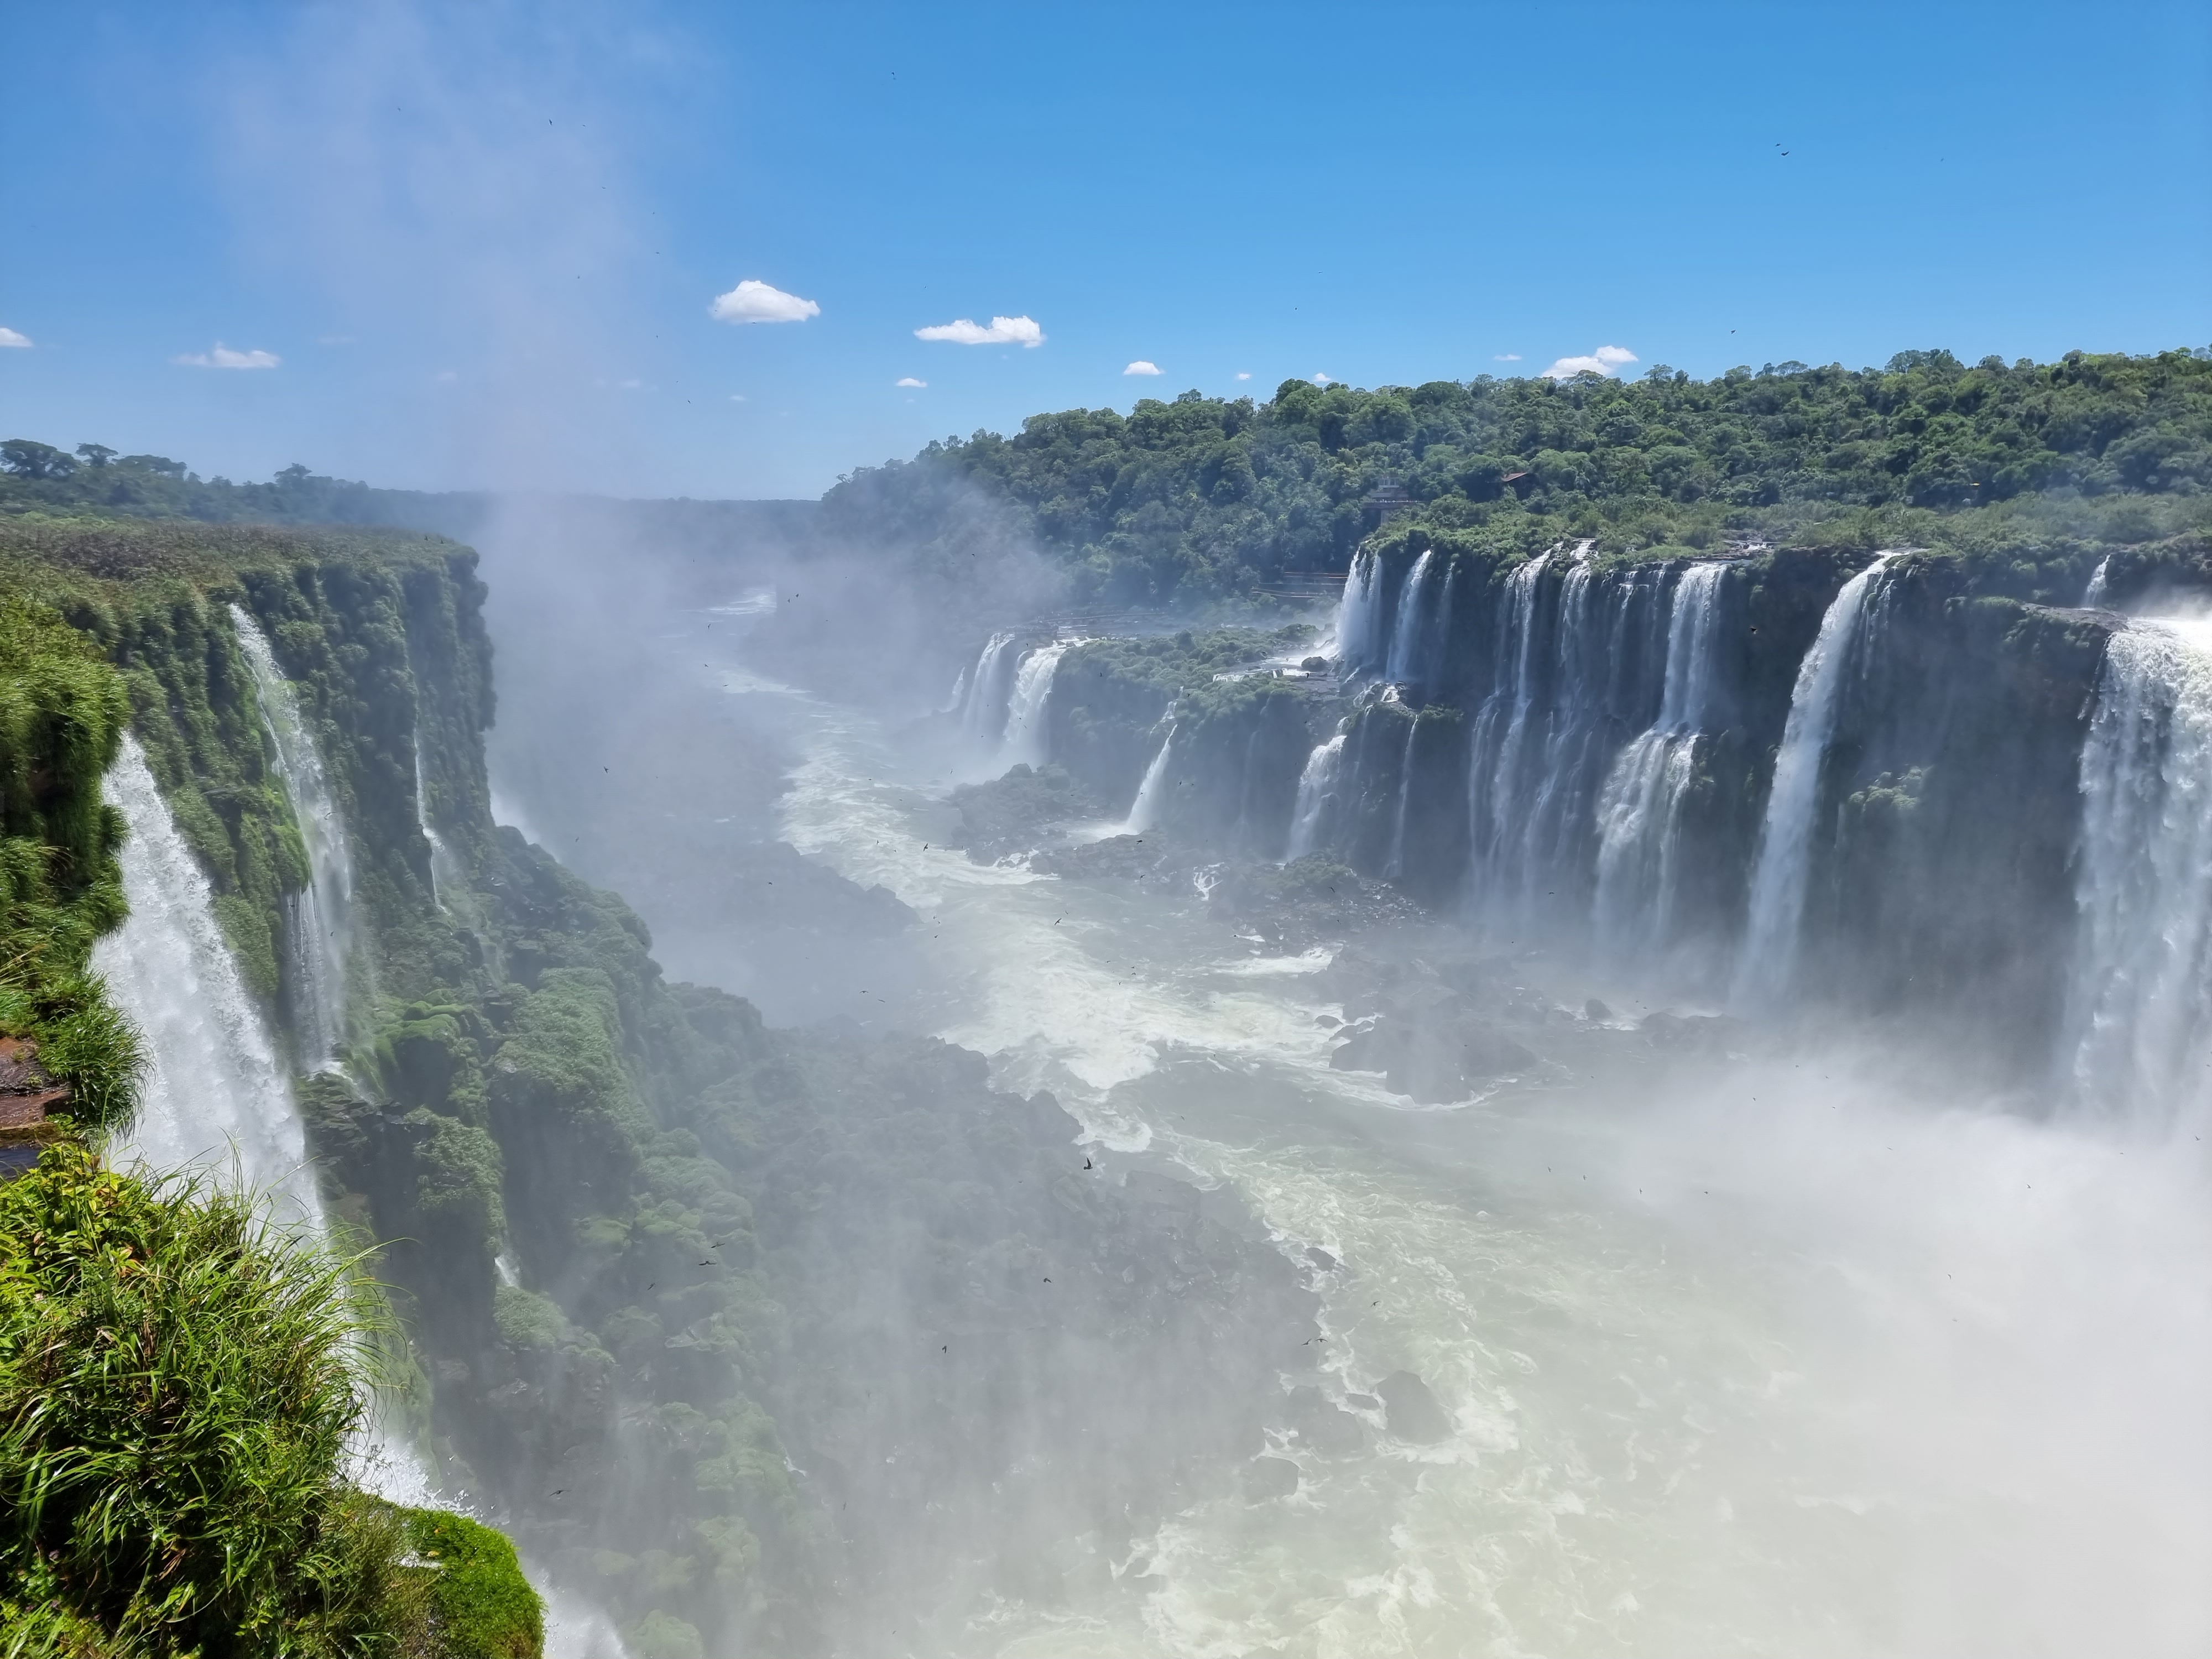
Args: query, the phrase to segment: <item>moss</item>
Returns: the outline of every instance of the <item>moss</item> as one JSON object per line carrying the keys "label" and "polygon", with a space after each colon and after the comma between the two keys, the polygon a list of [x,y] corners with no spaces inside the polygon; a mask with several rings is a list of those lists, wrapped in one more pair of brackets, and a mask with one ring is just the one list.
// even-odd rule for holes
{"label": "moss", "polygon": [[501,1534],[464,1516],[416,1509],[405,1513],[405,1536],[416,1559],[433,1568],[428,1596],[436,1652],[441,1659],[539,1659],[544,1645],[544,1605],[523,1573],[514,1545]]}

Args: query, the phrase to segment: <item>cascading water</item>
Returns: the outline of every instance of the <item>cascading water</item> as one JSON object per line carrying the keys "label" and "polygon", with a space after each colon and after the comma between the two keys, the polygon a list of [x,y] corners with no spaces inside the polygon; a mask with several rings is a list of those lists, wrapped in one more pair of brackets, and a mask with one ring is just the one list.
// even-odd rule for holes
{"label": "cascading water", "polygon": [[2101,608],[2108,603],[2107,574],[2109,562],[2109,556],[2099,562],[2093,573],[2081,601],[2082,608]]}
{"label": "cascading water", "polygon": [[215,918],[210,885],[175,825],[135,738],[126,736],[119,757],[104,780],[105,798],[121,811],[130,830],[120,858],[130,914],[122,927],[94,946],[94,966],[106,977],[115,1001],[143,1033],[148,1062],[137,1122],[117,1150],[163,1170],[228,1160],[249,1189],[270,1191],[295,1217],[319,1222],[320,1204],[307,1164],[303,1130],[274,1045],[244,985]]}
{"label": "cascading water", "polygon": [[414,777],[417,825],[429,848],[432,878],[432,897],[441,908],[446,908],[446,895],[459,890],[459,866],[447,844],[431,822],[419,739],[414,750]]}
{"label": "cascading water", "polygon": [[1401,600],[1385,666],[1385,678],[1398,684],[1419,679],[1425,665],[1423,647],[1428,630],[1429,616],[1428,594],[1437,559],[1433,549],[1421,553],[1407,581]]}
{"label": "cascading water", "polygon": [[1341,775],[1346,738],[1340,732],[1314,748],[1302,772],[1294,806],[1285,863],[1310,855],[1324,844],[1322,831],[1334,805],[1334,798]]}
{"label": "cascading water", "polygon": [[1024,763],[1041,766],[1049,757],[1047,751],[1046,708],[1058,663],[1074,641],[1062,641],[1040,647],[1023,654],[1013,678],[1000,759],[1001,765]]}
{"label": "cascading water", "polygon": [[2109,1115],[2203,1129],[2212,1097],[2212,621],[2166,621],[2134,624],[2111,635],[2080,765],[2084,819],[2075,878],[2079,928],[2062,1057],[2080,1101]]}
{"label": "cascading water", "polygon": [[1771,1006],[1785,994],[1795,972],[1798,938],[1810,872],[1822,769],[1863,615],[1894,552],[1886,552],[1845,583],[1824,615],[1818,635],[1801,665],[1776,764],[1750,889],[1748,922],[1736,972],[1733,1001],[1746,1008]]}
{"label": "cascading water", "polygon": [[1017,635],[1003,631],[993,635],[981,651],[967,683],[960,713],[963,729],[970,739],[979,744],[994,743],[1002,736],[1006,721],[1012,676],[1018,659],[1012,650]]}
{"label": "cascading water", "polygon": [[1171,726],[1159,749],[1144,775],[1124,827],[1124,833],[1140,834],[1155,828],[1164,799],[1175,732]]}
{"label": "cascading water", "polygon": [[1662,698],[1656,670],[1665,649],[1667,568],[1654,565],[1601,577],[1584,547],[1564,561],[1556,554],[1528,562],[1509,576],[1496,627],[1492,689],[1471,722],[1468,789],[1472,894],[1479,908],[1502,915],[1536,908],[1573,914],[1585,899],[1592,870],[1596,803],[1622,734],[1649,725]]}
{"label": "cascading water", "polygon": [[304,842],[311,871],[308,885],[286,898],[287,987],[302,1063],[309,1070],[328,1068],[344,1041],[352,876],[348,836],[313,742],[301,720],[293,688],[279,670],[265,637],[250,616],[234,604],[230,609],[240,646],[248,663],[279,775]]}
{"label": "cascading water", "polygon": [[1341,670],[1355,672],[1382,666],[1384,621],[1382,578],[1379,558],[1372,550],[1364,549],[1353,556],[1336,618],[1336,658]]}
{"label": "cascading water", "polygon": [[1659,718],[1616,757],[1600,799],[1595,921],[1599,938],[1613,948],[1645,949],[1668,940],[1676,930],[1682,800],[1696,773],[1696,744],[1709,714],[1725,567],[1717,562],[1690,566],[1673,586],[1667,639],[1664,690]]}

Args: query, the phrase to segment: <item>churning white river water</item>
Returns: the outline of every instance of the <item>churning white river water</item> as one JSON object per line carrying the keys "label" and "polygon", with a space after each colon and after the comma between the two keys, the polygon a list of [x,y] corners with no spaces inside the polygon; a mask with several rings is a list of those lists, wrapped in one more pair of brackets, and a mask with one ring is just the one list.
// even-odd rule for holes
{"label": "churning white river water", "polygon": [[1272,1449],[1301,1468],[1294,1497],[1202,1502],[1097,1571],[1072,1606],[977,1607],[950,1644],[958,1652],[1014,1656],[1925,1656],[2203,1655],[2212,1633],[2212,1213],[2202,1147],[1948,1097],[1917,1098],[1844,1048],[1516,1087],[1458,1109],[1414,1109],[1369,1079],[1329,1070],[1322,950],[1272,958],[1205,913],[1194,896],[980,867],[938,844],[959,757],[724,660],[702,695],[744,699],[803,754],[781,809],[782,835],[860,884],[881,883],[922,915],[924,990],[882,989],[882,1018],[983,1051],[1005,1088],[1053,1091],[1104,1146],[1176,1161],[1203,1183],[1231,1186],[1297,1261],[1317,1244],[1342,1264],[1312,1274],[1325,1308],[1310,1376],[1340,1401],[1402,1367],[1425,1378],[1454,1424],[1441,1444],[1400,1442],[1370,1409],[1362,1450],[1334,1455],[1287,1440]]}

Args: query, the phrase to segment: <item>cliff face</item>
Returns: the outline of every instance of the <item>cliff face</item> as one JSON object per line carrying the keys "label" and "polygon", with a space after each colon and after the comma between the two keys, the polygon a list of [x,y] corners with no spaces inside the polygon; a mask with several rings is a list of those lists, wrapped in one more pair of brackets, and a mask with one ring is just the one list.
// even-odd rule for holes
{"label": "cliff face", "polygon": [[[237,605],[264,634],[319,750],[352,853],[355,932],[343,1067],[295,1084],[332,1214],[386,1244],[380,1262],[429,1379],[428,1424],[448,1480],[498,1509],[527,1552],[634,1626],[690,1627],[799,1654],[826,1644],[831,1609],[942,1582],[955,1556],[996,1555],[1010,1585],[1048,1568],[1032,1520],[1129,1528],[1222,1459],[1249,1455],[1312,1309],[1284,1260],[1237,1216],[1101,1181],[1071,1146],[1077,1126],[1049,1100],[994,1094],[976,1057],[938,1044],[774,1031],[735,997],[664,981],[638,918],[489,817],[482,737],[492,714],[490,652],[471,553],[434,538],[108,526],[23,529],[6,554],[121,671],[149,761],[214,886],[223,926],[279,1024],[308,860],[228,608]],[[1050,1450],[1075,1420],[1091,1422],[1080,1452]],[[1176,1379],[1212,1379],[1196,1409]],[[885,1448],[934,1449],[894,1467]]]}
{"label": "cliff face", "polygon": [[[1171,726],[1158,823],[1219,854],[1279,859],[1291,850],[1325,854],[1428,901],[1546,925],[1601,952],[1692,954],[1716,974],[1741,933],[1777,760],[1805,664],[1838,592],[1867,556],[1801,548],[1722,561],[1601,562],[1565,550],[1528,562],[1415,533],[1384,538],[1356,565],[1340,624],[1337,680],[1279,668],[1225,681],[1212,668],[1224,647],[1187,635],[1149,641],[1135,673],[1111,643],[1071,651],[1052,691],[1054,757],[1124,797]],[[1990,592],[1992,573],[1966,559],[1911,555],[1890,559],[1850,636],[1832,641],[1848,657],[1817,763],[1797,989],[1822,1005],[1962,1016],[2008,1041],[2033,1036],[2055,1018],[2074,917],[2069,859],[2080,830],[2079,759],[2111,616],[2040,607]],[[2132,589],[2188,577],[2187,548],[2121,563],[2113,580]]]}

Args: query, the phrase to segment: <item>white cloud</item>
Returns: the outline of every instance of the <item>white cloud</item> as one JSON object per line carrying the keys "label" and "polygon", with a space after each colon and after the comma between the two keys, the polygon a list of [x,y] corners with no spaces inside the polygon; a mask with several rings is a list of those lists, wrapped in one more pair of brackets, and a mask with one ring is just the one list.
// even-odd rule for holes
{"label": "white cloud", "polygon": [[0,349],[31,349],[33,343],[29,337],[10,327],[0,326]]}
{"label": "white cloud", "polygon": [[928,382],[920,379],[909,376],[899,379],[895,384],[896,387],[905,388],[925,389]]}
{"label": "white cloud", "polygon": [[994,316],[987,328],[969,319],[959,319],[950,324],[922,327],[914,331],[916,337],[927,341],[938,341],[971,345],[995,343],[1018,343],[1030,349],[1042,344],[1046,337],[1039,324],[1026,315],[1015,317]]}
{"label": "white cloud", "polygon": [[1589,356],[1568,356],[1559,359],[1542,373],[1542,377],[1556,380],[1570,379],[1581,373],[1588,372],[1610,376],[1625,365],[1638,361],[1635,354],[1618,345],[1601,345]]}
{"label": "white cloud", "polygon": [[1334,383],[1334,378],[1324,372],[1316,371],[1310,378],[1313,384],[1324,386]]}
{"label": "white cloud", "polygon": [[747,401],[746,394],[738,393],[729,394],[729,400],[733,402],[741,403]]}
{"label": "white cloud", "polygon": [[729,291],[715,297],[709,307],[709,316],[715,320],[738,325],[801,322],[821,313],[817,302],[790,294],[756,279],[744,279]]}
{"label": "white cloud", "polygon": [[1522,355],[1517,353],[1504,353],[1495,355],[1493,361],[1504,362],[1511,362],[1522,361]]}
{"label": "white cloud", "polygon": [[1137,360],[1129,363],[1122,372],[1124,375],[1158,376],[1164,373],[1156,364],[1146,360]]}
{"label": "white cloud", "polygon": [[448,385],[457,383],[459,378],[458,372],[452,369],[443,369],[434,374],[433,379],[435,384]]}
{"label": "white cloud", "polygon": [[1251,374],[1248,372],[1239,372],[1235,374],[1235,379],[1239,381],[1249,381],[1251,378]]}
{"label": "white cloud", "polygon": [[258,349],[239,351],[229,349],[218,341],[209,353],[181,355],[171,360],[177,365],[209,368],[238,370],[273,369],[281,364],[282,359],[277,355]]}

